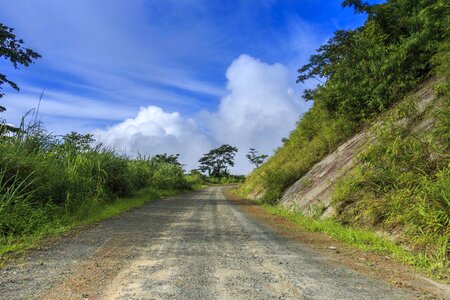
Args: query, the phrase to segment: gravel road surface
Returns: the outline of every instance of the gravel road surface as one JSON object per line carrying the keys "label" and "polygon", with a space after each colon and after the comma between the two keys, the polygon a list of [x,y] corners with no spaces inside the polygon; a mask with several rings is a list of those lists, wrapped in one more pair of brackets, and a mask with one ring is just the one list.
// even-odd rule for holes
{"label": "gravel road surface", "polygon": [[299,242],[279,235],[271,229],[243,211],[238,205],[225,199],[221,187],[211,187],[204,190],[184,194],[172,199],[159,200],[101,223],[62,238],[56,242],[33,251],[21,261],[10,265],[0,271],[0,299],[232,299],[410,299],[414,296],[403,289],[397,289],[330,262],[328,258],[315,252]]}

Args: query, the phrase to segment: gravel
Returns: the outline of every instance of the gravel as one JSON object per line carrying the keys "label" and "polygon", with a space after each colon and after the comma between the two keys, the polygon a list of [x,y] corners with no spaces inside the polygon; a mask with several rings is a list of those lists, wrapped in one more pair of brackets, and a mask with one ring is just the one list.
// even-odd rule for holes
{"label": "gravel", "polygon": [[23,260],[10,265],[0,271],[0,299],[205,299],[408,299],[413,297],[408,291],[392,287],[330,262],[329,258],[317,253],[297,241],[281,236],[243,211],[239,206],[225,199],[221,187],[211,187],[203,190],[149,203],[143,207],[123,214],[82,230],[32,252]]}

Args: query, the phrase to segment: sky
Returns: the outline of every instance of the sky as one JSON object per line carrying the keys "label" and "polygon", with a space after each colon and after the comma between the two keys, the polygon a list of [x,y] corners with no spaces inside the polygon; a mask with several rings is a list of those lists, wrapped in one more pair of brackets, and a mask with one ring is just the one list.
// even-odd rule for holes
{"label": "sky", "polygon": [[15,29],[16,35],[24,40],[26,46],[40,53],[42,57],[32,66],[15,70],[7,60],[0,60],[0,71],[20,85],[20,93],[5,87],[6,96],[0,100],[7,109],[0,117],[6,119],[8,123],[17,125],[26,112],[37,107],[40,94],[45,90],[37,118],[42,121],[46,129],[56,135],[62,135],[69,132],[92,133],[98,142],[115,149],[118,153],[130,155],[180,154],[180,160],[188,170],[198,167],[198,159],[212,148],[228,143],[239,148],[233,173],[245,174],[253,169],[245,157],[249,148],[256,148],[260,153],[272,155],[275,149],[281,145],[281,139],[288,136],[301,116],[311,107],[301,99],[302,90],[314,83],[296,84],[296,70],[303,65],[319,46],[327,41],[336,29],[349,29],[361,26],[366,18],[362,15],[355,15],[351,9],[341,7],[341,1],[319,0],[236,0],[230,1],[208,0],[39,0],[0,0],[0,22]]}

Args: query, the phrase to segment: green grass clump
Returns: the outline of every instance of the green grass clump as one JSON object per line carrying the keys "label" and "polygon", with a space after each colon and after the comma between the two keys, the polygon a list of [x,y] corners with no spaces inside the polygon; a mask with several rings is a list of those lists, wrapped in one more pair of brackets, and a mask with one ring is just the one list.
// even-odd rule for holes
{"label": "green grass clump", "polygon": [[245,176],[241,175],[230,175],[230,174],[218,177],[212,176],[207,176],[197,170],[193,170],[186,176],[186,180],[195,188],[199,188],[204,187],[208,185],[215,184],[234,184],[243,183],[245,180]]}
{"label": "green grass clump", "polygon": [[240,196],[247,197],[248,195],[257,194],[259,199],[267,203],[275,203],[281,196],[284,190],[306,173],[313,165],[319,161],[327,154],[336,148],[341,141],[348,137],[360,126],[354,122],[348,122],[341,118],[334,118],[323,108],[318,105],[314,105],[302,118],[298,123],[296,129],[290,134],[289,139],[284,140],[284,145],[275,152],[274,156],[270,157],[268,161],[251,173],[238,192]]}
{"label": "green grass clump", "polygon": [[[448,97],[443,97],[436,100],[427,112],[418,114],[411,102],[406,102],[391,112],[387,120],[373,130],[376,140],[361,153],[358,166],[336,184],[332,204],[336,209],[336,220],[343,224],[373,228],[396,233],[399,237],[397,241],[422,254],[431,262],[430,268],[449,271],[450,267],[450,135],[450,101]],[[413,121],[408,124],[398,122],[398,118],[406,118]],[[417,126],[429,126],[429,129],[417,129]]]}
{"label": "green grass clump", "polygon": [[241,175],[225,175],[227,176],[215,177],[208,177],[206,178],[206,182],[210,184],[234,184],[243,183],[245,180],[245,176]]}
{"label": "green grass clump", "polygon": [[441,267],[437,267],[436,264],[439,263],[439,258],[427,256],[420,252],[416,252],[406,249],[402,246],[388,239],[377,234],[371,230],[351,227],[343,225],[339,222],[331,219],[326,219],[322,220],[308,217],[298,212],[293,212],[281,207],[267,204],[261,204],[265,211],[273,215],[281,216],[289,220],[297,225],[302,229],[314,232],[319,232],[324,233],[335,239],[343,242],[361,250],[385,255],[389,255],[395,259],[413,266],[437,278],[449,280],[450,276],[449,270]]}
{"label": "green grass clump", "polygon": [[[110,149],[91,146],[92,136],[72,133],[60,139],[48,134],[38,126],[32,126],[9,135],[0,134],[0,256],[29,241],[33,241],[47,235],[63,231],[76,225],[101,219],[143,203],[144,200],[166,195],[166,190],[171,194],[175,191],[180,191],[193,188],[193,183],[188,181],[180,165],[166,162],[152,158],[131,158],[118,155]],[[140,191],[146,191],[137,198],[129,198]]]}

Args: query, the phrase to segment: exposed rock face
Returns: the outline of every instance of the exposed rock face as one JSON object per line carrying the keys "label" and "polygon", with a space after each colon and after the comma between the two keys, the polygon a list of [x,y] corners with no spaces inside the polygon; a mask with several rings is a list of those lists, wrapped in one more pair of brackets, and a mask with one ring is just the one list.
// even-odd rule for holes
{"label": "exposed rock face", "polygon": [[[292,210],[296,210],[308,215],[320,216],[323,218],[331,216],[334,211],[330,205],[332,198],[334,183],[342,177],[357,164],[357,157],[364,145],[370,143],[373,139],[370,129],[364,129],[343,143],[338,148],[312,167],[308,172],[295,183],[285,191],[280,201],[280,205],[284,206]],[[430,80],[419,90],[412,96],[417,99],[416,108],[419,113],[423,113],[436,97],[436,95],[429,86],[437,80]],[[412,130],[420,130],[432,126],[429,122],[431,120],[423,120],[423,122],[414,125]],[[411,120],[403,119],[397,123],[407,126]]]}
{"label": "exposed rock face", "polygon": [[294,210],[298,210],[310,215],[319,214],[325,217],[332,215],[333,210],[330,205],[332,192],[334,183],[356,164],[356,157],[363,145],[367,144],[369,134],[365,129],[338,147],[335,151],[328,155],[318,163],[312,167],[310,171],[284,192],[280,204]]}

